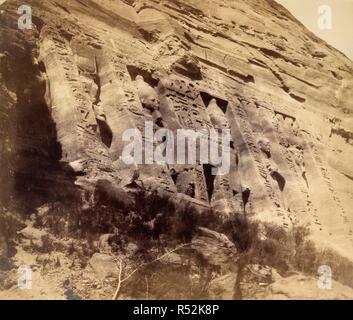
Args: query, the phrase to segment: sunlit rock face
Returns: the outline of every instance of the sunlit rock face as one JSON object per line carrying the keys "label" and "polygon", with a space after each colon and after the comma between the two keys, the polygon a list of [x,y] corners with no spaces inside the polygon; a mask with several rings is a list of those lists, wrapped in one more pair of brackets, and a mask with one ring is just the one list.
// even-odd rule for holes
{"label": "sunlit rock face", "polygon": [[[309,226],[311,239],[319,246],[332,248],[341,255],[353,260],[353,170],[351,157],[353,148],[353,62],[304,28],[289,12],[272,0],[203,1],[199,0],[133,0],[27,1],[33,12],[33,29],[17,30],[17,9],[22,1],[8,0],[4,6],[0,26],[0,79],[1,189],[3,207],[15,207],[28,213],[49,202],[74,208],[71,213],[79,218],[67,217],[70,231],[87,225],[80,220],[82,213],[96,206],[96,194],[104,184],[104,194],[110,199],[118,196],[118,204],[128,208],[132,205],[126,195],[132,196],[141,188],[171,197],[179,205],[189,205],[202,215],[211,214],[223,224],[240,214],[252,221],[272,224],[288,231],[297,226]],[[231,163],[229,175],[212,176],[212,165],[126,165],[120,158],[126,142],[121,139],[125,129],[136,128],[143,132],[145,121],[153,121],[155,131],[162,127],[175,131],[180,128],[197,130],[230,128],[231,134]]]}

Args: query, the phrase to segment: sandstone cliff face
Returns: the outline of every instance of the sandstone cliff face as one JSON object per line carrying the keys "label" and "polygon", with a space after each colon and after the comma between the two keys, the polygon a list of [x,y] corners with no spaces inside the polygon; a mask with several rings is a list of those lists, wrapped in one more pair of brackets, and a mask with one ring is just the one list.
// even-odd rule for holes
{"label": "sandstone cliff face", "polygon": [[[272,0],[203,1],[195,0],[119,0],[26,1],[33,11],[33,30],[17,30],[17,10],[22,1],[10,0],[4,4],[0,27],[1,99],[0,127],[1,133],[1,199],[3,210],[29,215],[35,213],[37,222],[61,236],[114,233],[115,228],[122,228],[119,214],[138,213],[142,228],[130,232],[142,234],[150,224],[156,239],[162,235],[194,242],[194,248],[209,265],[216,264],[225,272],[231,270],[232,261],[221,256],[215,263],[203,247],[207,241],[220,241],[216,235],[205,237],[201,229],[194,232],[200,226],[226,233],[235,216],[248,222],[232,230],[237,248],[222,244],[226,248],[223,256],[230,257],[245,249],[237,241],[242,228],[254,223],[259,224],[260,239],[270,239],[268,225],[291,234],[294,229],[305,226],[309,229],[309,237],[318,248],[328,248],[352,262],[353,249],[353,170],[351,164],[353,129],[353,62],[304,28],[289,12]],[[232,141],[230,174],[222,176],[211,176],[211,166],[154,165],[126,166],[120,158],[123,147],[122,134],[126,129],[137,128],[143,131],[145,121],[153,121],[156,129],[163,127],[171,129],[230,128]],[[158,198],[152,206],[150,197]]]}

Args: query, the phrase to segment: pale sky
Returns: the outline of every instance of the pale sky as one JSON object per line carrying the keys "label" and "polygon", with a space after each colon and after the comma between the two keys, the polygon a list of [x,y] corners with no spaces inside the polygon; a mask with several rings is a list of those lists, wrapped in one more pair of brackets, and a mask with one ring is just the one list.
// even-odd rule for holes
{"label": "pale sky", "polygon": [[[274,0],[286,7],[298,20],[299,20],[310,30],[328,43],[342,52],[352,60],[353,60],[353,0]],[[329,5],[332,9],[332,30],[321,30],[318,25],[318,20],[320,16],[319,11],[319,7],[322,5]]]}

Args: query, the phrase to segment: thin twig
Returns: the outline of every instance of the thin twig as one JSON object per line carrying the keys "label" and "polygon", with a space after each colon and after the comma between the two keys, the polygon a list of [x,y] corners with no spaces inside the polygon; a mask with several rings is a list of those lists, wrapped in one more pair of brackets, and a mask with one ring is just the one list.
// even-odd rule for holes
{"label": "thin twig", "polygon": [[149,300],[149,287],[148,278],[149,277],[145,276],[146,288],[146,300]]}
{"label": "thin twig", "polygon": [[135,273],[141,268],[145,266],[153,263],[160,260],[174,252],[186,246],[192,244],[190,243],[186,244],[181,245],[170,251],[161,256],[150,262],[147,262],[142,264],[133,271],[126,277],[120,282],[125,282],[127,280]]}
{"label": "thin twig", "polygon": [[118,281],[118,285],[114,295],[113,300],[117,300],[117,298],[119,294],[120,289],[122,281],[121,282],[122,266],[122,260],[120,260],[119,263],[119,270]]}
{"label": "thin twig", "polygon": [[152,261],[141,264],[140,266],[135,269],[123,279],[121,279],[121,274],[122,270],[121,259],[120,262],[119,271],[118,286],[114,295],[113,300],[117,300],[118,295],[120,290],[121,284],[127,280],[138,271],[143,267],[145,267],[145,266],[153,263],[158,261],[182,248],[187,246],[191,244],[192,243],[186,243],[188,244],[183,244],[168,252],[161,256],[157,258]]}

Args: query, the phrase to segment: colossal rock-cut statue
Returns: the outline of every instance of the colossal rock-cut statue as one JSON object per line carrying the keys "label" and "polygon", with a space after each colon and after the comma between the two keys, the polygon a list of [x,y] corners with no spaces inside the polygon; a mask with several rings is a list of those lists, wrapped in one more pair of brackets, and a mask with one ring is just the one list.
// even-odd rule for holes
{"label": "colossal rock-cut statue", "polygon": [[264,160],[265,165],[271,177],[277,182],[279,190],[283,191],[286,182],[273,158],[272,159],[271,148],[271,142],[265,137],[260,137],[257,141],[258,146],[260,149],[265,155],[266,156]]}
{"label": "colossal rock-cut statue", "polygon": [[103,104],[98,103],[98,104],[93,106],[94,113],[96,118],[97,119],[101,121],[106,121],[106,117],[103,106],[101,105]]}
{"label": "colossal rock-cut statue", "polygon": [[152,112],[156,111],[154,110],[159,110],[159,106],[160,102],[158,96],[156,92],[149,84],[145,82],[144,78],[140,75],[139,74],[136,78],[136,85],[138,94],[142,104],[146,108]]}
{"label": "colossal rock-cut statue", "polygon": [[296,147],[292,147],[288,149],[293,156],[296,164],[300,169],[303,176],[305,175],[306,171],[305,163],[304,158],[303,151],[304,150],[297,146]]}
{"label": "colossal rock-cut statue", "polygon": [[271,157],[271,144],[270,142],[267,138],[263,137],[262,137],[257,140],[257,143],[261,151],[269,158]]}
{"label": "colossal rock-cut statue", "polygon": [[158,83],[158,88],[157,88],[159,100],[160,100],[160,107],[159,109],[161,113],[161,116],[165,119],[167,119],[167,125],[169,129],[174,130],[182,128],[182,127],[178,119],[178,117],[173,105],[172,101],[168,95],[168,89],[166,88],[170,87],[170,84],[171,80],[167,77],[160,76],[162,77]]}
{"label": "colossal rock-cut statue", "polygon": [[208,106],[207,110],[212,123],[216,129],[224,129],[229,128],[229,124],[227,119],[225,115],[221,109],[218,105],[216,99],[212,98],[208,105]]}

